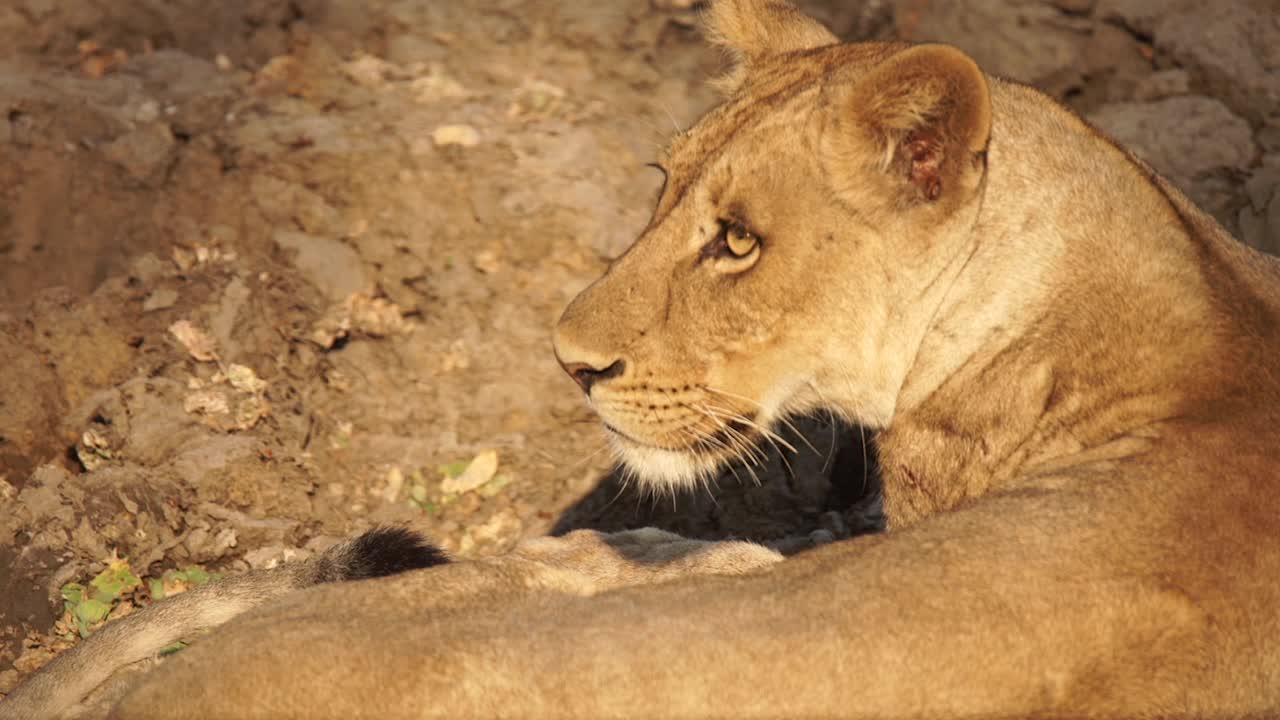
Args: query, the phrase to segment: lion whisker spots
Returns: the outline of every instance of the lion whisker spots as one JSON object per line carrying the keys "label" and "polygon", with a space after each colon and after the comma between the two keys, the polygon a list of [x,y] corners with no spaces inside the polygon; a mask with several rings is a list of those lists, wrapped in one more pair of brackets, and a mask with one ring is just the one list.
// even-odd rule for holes
{"label": "lion whisker spots", "polygon": [[624,411],[609,413],[609,414],[625,420],[627,423],[647,427],[645,428],[660,427],[687,423],[700,417],[695,413],[690,412],[677,415],[670,415],[661,417],[651,414],[646,411]]}

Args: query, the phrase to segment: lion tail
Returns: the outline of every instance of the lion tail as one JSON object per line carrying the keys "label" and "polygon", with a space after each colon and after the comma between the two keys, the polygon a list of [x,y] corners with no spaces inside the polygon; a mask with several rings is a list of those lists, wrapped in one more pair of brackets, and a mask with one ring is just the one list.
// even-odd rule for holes
{"label": "lion tail", "polygon": [[40,670],[0,702],[0,720],[41,720],[58,717],[80,702],[119,669],[156,656],[164,648],[201,631],[217,626],[251,609],[270,602],[289,592],[319,584],[379,577],[446,563],[448,557],[418,534],[403,528],[381,527],[340,544],[311,559],[222,579],[154,603],[141,611],[109,623]]}

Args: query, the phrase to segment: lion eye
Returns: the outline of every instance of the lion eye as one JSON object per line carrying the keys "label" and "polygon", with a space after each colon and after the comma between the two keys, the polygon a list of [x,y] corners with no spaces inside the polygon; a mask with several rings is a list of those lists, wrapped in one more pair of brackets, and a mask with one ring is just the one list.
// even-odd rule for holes
{"label": "lion eye", "polygon": [[754,234],[739,226],[731,225],[726,227],[725,238],[725,245],[729,253],[736,258],[743,258],[750,254],[759,244],[758,238]]}
{"label": "lion eye", "polygon": [[753,266],[755,260],[759,255],[762,244],[760,237],[746,228],[745,224],[729,220],[721,220],[715,237],[702,248],[699,254],[700,261],[712,261],[718,263],[722,271],[741,272]]}

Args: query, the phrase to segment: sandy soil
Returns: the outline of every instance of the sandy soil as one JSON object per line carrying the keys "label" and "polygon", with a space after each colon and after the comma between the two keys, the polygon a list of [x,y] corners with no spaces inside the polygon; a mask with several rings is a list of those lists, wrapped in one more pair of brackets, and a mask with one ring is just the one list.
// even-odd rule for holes
{"label": "sandy soil", "polygon": [[[59,587],[99,572],[114,552],[148,575],[193,563],[229,573],[302,555],[376,523],[411,523],[460,556],[500,552],[522,537],[584,526],[610,528],[655,524],[703,537],[746,536],[791,549],[876,528],[874,465],[858,431],[814,419],[803,425],[812,448],[728,472],[714,494],[648,498],[613,475],[601,430],[550,353],[549,331],[562,307],[643,227],[659,178],[643,166],[675,128],[686,127],[716,99],[706,83],[723,61],[699,41],[687,0],[548,1],[311,0],[210,3],[193,0],[13,0],[0,13],[0,456],[0,693],[63,646],[50,630],[62,609]],[[995,72],[1039,85],[1135,148],[1252,245],[1280,250],[1280,22],[1262,0],[1206,10],[1195,2],[1001,0],[982,3],[813,0],[803,4],[847,38],[940,39],[957,43]]]}

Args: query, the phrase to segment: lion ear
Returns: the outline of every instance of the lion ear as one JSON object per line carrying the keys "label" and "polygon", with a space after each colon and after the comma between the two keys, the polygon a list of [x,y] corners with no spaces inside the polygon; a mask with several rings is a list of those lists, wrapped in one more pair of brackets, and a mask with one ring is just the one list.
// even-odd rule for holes
{"label": "lion ear", "polygon": [[839,41],[828,29],[784,0],[713,0],[704,17],[705,33],[712,43],[729,51],[733,56],[735,68],[716,82],[727,95],[739,86],[753,64],[773,56],[835,44]]}
{"label": "lion ear", "polygon": [[991,131],[991,101],[986,77],[971,58],[959,50],[945,45],[921,45],[896,53],[845,87],[832,102],[838,121],[840,146],[835,153],[842,163],[871,161],[881,170],[906,181],[903,189],[915,198],[930,202],[961,197],[976,188],[985,168],[985,154]]}

